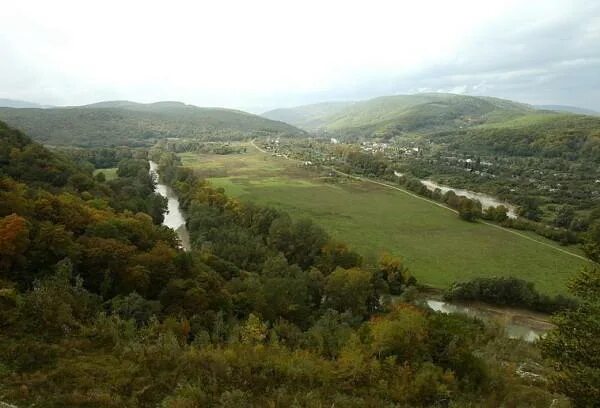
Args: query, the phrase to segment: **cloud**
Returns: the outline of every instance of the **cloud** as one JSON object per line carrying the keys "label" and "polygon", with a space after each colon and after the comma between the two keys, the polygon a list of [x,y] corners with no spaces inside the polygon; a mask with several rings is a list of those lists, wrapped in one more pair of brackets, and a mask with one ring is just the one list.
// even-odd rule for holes
{"label": "cloud", "polygon": [[0,36],[0,96],[58,104],[80,104],[106,99],[130,99],[142,101],[173,99],[201,105],[244,107],[271,107],[337,99],[353,99],[426,90],[492,95],[536,103],[566,103],[600,109],[599,77],[600,59],[600,4],[596,1],[476,1],[472,0],[403,2],[385,1],[291,1],[259,0],[251,2],[227,0],[217,2],[172,0],[168,2],[107,0],[94,2],[22,0],[5,5],[0,10],[3,27]]}

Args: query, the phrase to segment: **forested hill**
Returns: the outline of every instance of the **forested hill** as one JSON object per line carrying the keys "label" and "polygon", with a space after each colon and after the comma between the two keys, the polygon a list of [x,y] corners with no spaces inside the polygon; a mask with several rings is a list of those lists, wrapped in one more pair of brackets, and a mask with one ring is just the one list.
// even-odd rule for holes
{"label": "forested hill", "polygon": [[292,136],[303,135],[302,131],[290,125],[240,111],[220,108],[202,108],[177,102],[161,102],[150,104],[142,104],[125,101],[110,101],[86,106],[44,109],[28,109],[0,108],[0,119],[15,127],[24,131],[35,140],[48,145],[97,146],[123,145],[136,146],[148,146],[163,138],[178,137],[194,138],[202,140],[218,139],[223,140],[237,140],[249,137],[264,136]]}
{"label": "forested hill", "polygon": [[292,124],[308,130],[320,130],[354,136],[396,135],[404,132],[454,128],[495,121],[521,116],[534,111],[530,106],[502,99],[437,93],[385,96],[352,103],[330,103],[310,105],[287,109],[281,109],[263,113],[265,117],[276,120],[288,120]]}
{"label": "forested hill", "polygon": [[578,160],[582,159],[600,162],[600,117],[584,115],[550,112],[538,114],[527,115],[499,123],[493,123],[472,127],[431,133],[423,137],[433,142],[445,144],[453,150],[478,154],[505,156],[533,156],[549,158],[562,158],[570,160]]}
{"label": "forested hill", "polygon": [[0,107],[21,108],[45,108],[50,106],[46,106],[31,102],[27,101],[10,99],[2,98],[0,98]]}
{"label": "forested hill", "polygon": [[274,120],[285,122],[304,129],[310,130],[314,130],[322,127],[327,126],[327,118],[356,103],[348,101],[349,102],[326,102],[289,108],[282,108],[269,111],[262,114],[265,117]]}
{"label": "forested hill", "polygon": [[438,144],[445,144],[455,150],[471,154],[476,153],[482,154],[555,157],[567,156],[572,159],[589,158],[600,161],[600,117],[595,116],[536,109],[532,106],[496,98],[445,94],[418,94],[381,97],[361,102],[350,103],[318,104],[266,112],[264,116],[273,119],[281,119],[307,130],[346,140],[367,139],[418,138]]}

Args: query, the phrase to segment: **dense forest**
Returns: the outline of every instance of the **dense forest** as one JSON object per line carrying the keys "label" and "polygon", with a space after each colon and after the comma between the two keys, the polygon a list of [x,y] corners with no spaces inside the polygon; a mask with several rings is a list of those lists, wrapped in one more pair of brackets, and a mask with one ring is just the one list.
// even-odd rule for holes
{"label": "dense forest", "polygon": [[[477,406],[569,406],[567,395],[576,406],[597,406],[600,365],[598,361],[600,272],[592,267],[573,282],[573,291],[582,301],[556,318],[558,329],[542,342],[541,352],[554,363],[547,363],[534,346],[506,338],[499,329],[464,316],[441,314],[408,302],[416,282],[400,259],[383,254],[375,265],[367,264],[343,243],[334,241],[317,225],[307,220],[293,220],[287,213],[234,200],[180,165],[175,154],[160,150],[97,151],[49,151],[20,132],[0,123],[0,401],[26,406],[62,407],[67,406],[227,407],[416,406],[458,407]],[[148,172],[148,155],[158,162],[162,180],[172,186],[179,195],[193,243],[191,252],[181,251],[175,232],[160,225],[166,202],[153,191],[155,182]],[[116,164],[118,177],[110,181],[92,175],[91,163]],[[600,253],[590,240],[590,255]]]}
{"label": "dense forest", "polygon": [[150,104],[141,104],[124,101],[116,101],[76,107],[40,109],[28,109],[0,108],[0,119],[12,126],[23,130],[36,141],[49,145],[62,146],[96,147],[107,146],[151,146],[159,139],[185,137],[200,140],[238,140],[251,136],[301,136],[304,132],[290,125],[240,111],[220,108],[202,108],[177,102],[162,102]]}

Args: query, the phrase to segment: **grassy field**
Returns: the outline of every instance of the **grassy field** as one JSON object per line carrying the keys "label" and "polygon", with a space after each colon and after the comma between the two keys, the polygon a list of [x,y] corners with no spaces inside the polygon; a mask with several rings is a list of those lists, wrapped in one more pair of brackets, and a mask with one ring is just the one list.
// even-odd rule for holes
{"label": "grassy field", "polygon": [[114,168],[109,168],[97,169],[93,171],[94,176],[100,172],[104,173],[106,180],[111,180],[117,178],[117,169],[116,167]]}
{"label": "grassy field", "polygon": [[[503,230],[478,223],[469,223],[461,220],[454,214],[436,205],[378,185],[357,181],[347,181],[335,184],[323,182],[318,173],[302,167],[298,163],[266,155],[249,146],[248,153],[237,155],[203,155],[187,153],[181,155],[184,165],[191,167],[209,179],[215,185],[224,187],[227,193],[241,199],[285,209],[294,217],[307,217],[322,225],[332,236],[347,243],[368,258],[385,251],[402,256],[413,273],[421,283],[442,288],[457,280],[464,280],[480,276],[515,276],[534,282],[541,291],[551,294],[564,293],[566,280],[583,265],[585,261]],[[535,236],[536,240],[558,247],[551,241]]]}

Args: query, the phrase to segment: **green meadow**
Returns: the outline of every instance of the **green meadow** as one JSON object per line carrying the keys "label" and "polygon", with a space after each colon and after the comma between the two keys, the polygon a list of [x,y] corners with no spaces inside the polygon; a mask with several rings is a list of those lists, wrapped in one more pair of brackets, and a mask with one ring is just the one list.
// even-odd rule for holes
{"label": "green meadow", "polygon": [[565,293],[567,280],[586,263],[582,260],[557,250],[558,246],[551,241],[532,235],[534,239],[552,246],[547,246],[507,231],[480,223],[471,223],[461,220],[453,213],[434,204],[385,187],[366,182],[345,180],[337,183],[325,182],[315,170],[307,169],[295,162],[261,153],[249,146],[247,154],[213,155],[186,153],[180,155],[184,166],[191,167],[231,195],[243,201],[250,201],[283,209],[298,218],[310,218],[322,226],[334,237],[347,243],[367,258],[375,257],[382,252],[389,252],[402,257],[419,282],[442,289],[455,281],[484,276],[516,276],[535,283],[537,288],[548,294]]}
{"label": "green meadow", "polygon": [[116,178],[117,176],[117,169],[119,169],[115,167],[113,168],[107,168],[97,169],[93,171],[94,176],[101,172],[105,175],[106,180],[111,180]]}

